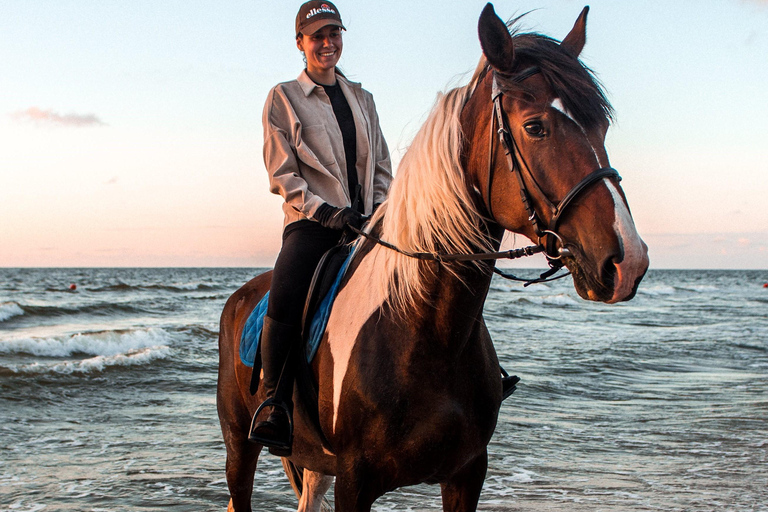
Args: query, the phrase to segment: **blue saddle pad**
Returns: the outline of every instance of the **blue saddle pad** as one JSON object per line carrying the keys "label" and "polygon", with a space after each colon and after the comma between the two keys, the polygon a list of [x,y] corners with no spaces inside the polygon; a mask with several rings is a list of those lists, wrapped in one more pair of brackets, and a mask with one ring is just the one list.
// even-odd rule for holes
{"label": "blue saddle pad", "polygon": [[[320,303],[310,323],[308,338],[306,342],[306,356],[308,362],[312,361],[317,351],[328,321],[333,303],[337,295],[342,280],[355,252],[353,249],[344,262],[328,292]],[[240,359],[246,366],[253,367],[257,352],[265,315],[267,311],[269,292],[267,292],[248,317],[242,333],[240,347]]]}

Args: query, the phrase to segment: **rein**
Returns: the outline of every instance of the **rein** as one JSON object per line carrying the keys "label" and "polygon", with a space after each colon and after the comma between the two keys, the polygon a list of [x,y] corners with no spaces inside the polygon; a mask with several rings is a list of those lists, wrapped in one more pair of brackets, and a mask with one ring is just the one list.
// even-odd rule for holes
{"label": "rein", "polygon": [[[414,252],[406,251],[372,234],[347,224],[347,228],[356,234],[405,256],[425,261],[448,262],[457,262],[480,261],[503,259],[518,259],[546,251],[545,247],[539,244],[505,251],[486,253],[444,253]],[[494,266],[492,269],[494,273],[506,279],[523,282],[526,287],[532,284],[551,281],[565,277],[570,274],[570,272],[551,278],[549,277],[562,267],[551,268],[543,273],[537,279],[528,279],[520,278],[512,274],[506,273]]]}
{"label": "rein", "polygon": [[[493,71],[492,94],[493,108],[495,115],[491,118],[489,144],[489,169],[485,203],[490,217],[494,219],[491,203],[492,182],[495,168],[493,154],[494,127],[498,124],[497,132],[506,157],[509,171],[516,175],[518,181],[521,200],[538,240],[537,244],[507,251],[469,254],[451,253],[409,252],[366,232],[351,226],[346,226],[356,234],[403,255],[420,260],[442,262],[457,262],[480,261],[503,259],[518,259],[540,253],[544,253],[550,268],[535,279],[524,279],[502,271],[493,265],[493,272],[506,279],[523,282],[524,286],[551,281],[568,276],[570,272],[551,277],[564,267],[562,258],[571,254],[560,235],[556,231],[561,217],[573,200],[592,185],[605,178],[614,178],[620,181],[621,177],[615,169],[610,167],[598,168],[583,178],[556,204],[551,202],[537,182],[517,145],[509,127],[506,114],[501,101],[503,94],[497,80],[497,75]],[[546,229],[542,228],[542,222],[533,205],[527,184],[522,174],[523,169],[550,210],[551,219]],[[534,66],[511,78],[515,83],[519,83],[541,72],[540,67]],[[556,242],[560,243],[559,249],[555,250]],[[546,237],[546,245],[540,241]]]}

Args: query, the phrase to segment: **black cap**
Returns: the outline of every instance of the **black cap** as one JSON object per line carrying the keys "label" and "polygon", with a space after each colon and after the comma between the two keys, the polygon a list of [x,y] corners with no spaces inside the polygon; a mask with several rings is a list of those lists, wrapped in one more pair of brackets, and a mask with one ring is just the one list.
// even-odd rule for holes
{"label": "black cap", "polygon": [[296,18],[296,37],[301,33],[307,35],[313,34],[325,26],[330,25],[335,25],[340,27],[345,30],[338,10],[334,4],[328,1],[313,0],[304,3],[300,8]]}

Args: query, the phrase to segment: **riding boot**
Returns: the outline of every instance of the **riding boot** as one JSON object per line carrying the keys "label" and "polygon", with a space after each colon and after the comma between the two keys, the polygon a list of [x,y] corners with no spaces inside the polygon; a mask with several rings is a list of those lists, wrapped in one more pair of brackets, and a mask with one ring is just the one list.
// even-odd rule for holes
{"label": "riding boot", "polygon": [[[254,415],[248,440],[270,448],[270,453],[281,456],[290,456],[293,435],[292,422],[293,405],[292,400],[294,373],[292,367],[291,354],[293,347],[298,347],[300,340],[300,329],[294,326],[278,322],[265,315],[261,340],[261,351],[263,374],[262,384],[266,392],[267,399],[261,404]],[[261,411],[268,407],[272,408],[267,420],[255,421]]]}
{"label": "riding boot", "polygon": [[516,389],[516,385],[520,380],[520,378],[516,376],[510,376],[503,367],[500,367],[502,378],[501,377],[502,385],[502,401],[506,399],[513,394]]}

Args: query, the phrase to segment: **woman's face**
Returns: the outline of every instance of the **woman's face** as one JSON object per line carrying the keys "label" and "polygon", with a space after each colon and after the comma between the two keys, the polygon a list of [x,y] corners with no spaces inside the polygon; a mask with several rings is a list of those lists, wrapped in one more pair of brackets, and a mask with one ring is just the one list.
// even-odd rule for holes
{"label": "woman's face", "polygon": [[313,34],[309,35],[302,34],[297,40],[297,47],[304,53],[306,58],[308,71],[318,73],[322,73],[334,69],[340,58],[343,46],[341,28],[337,26],[329,25],[322,28]]}

